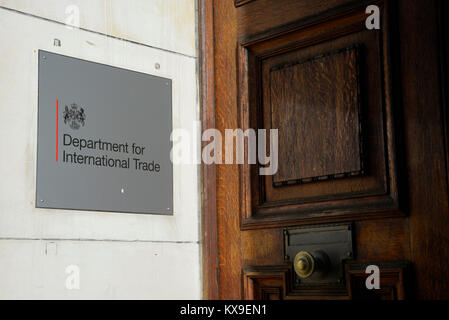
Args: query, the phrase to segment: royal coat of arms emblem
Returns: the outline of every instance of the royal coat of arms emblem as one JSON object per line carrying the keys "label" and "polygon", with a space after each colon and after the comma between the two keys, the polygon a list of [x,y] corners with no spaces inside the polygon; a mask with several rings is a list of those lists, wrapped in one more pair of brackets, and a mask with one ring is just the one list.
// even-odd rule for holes
{"label": "royal coat of arms emblem", "polygon": [[84,108],[80,107],[77,104],[73,103],[70,105],[70,109],[66,104],[63,114],[64,123],[69,125],[72,129],[77,130],[81,127],[79,126],[84,126],[85,124],[86,118],[86,114]]}

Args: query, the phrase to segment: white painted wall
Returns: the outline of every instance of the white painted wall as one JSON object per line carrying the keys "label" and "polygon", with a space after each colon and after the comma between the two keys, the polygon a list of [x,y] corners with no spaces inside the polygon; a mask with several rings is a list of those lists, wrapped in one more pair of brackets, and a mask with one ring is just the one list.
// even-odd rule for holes
{"label": "white painted wall", "polygon": [[[37,77],[39,49],[173,79],[173,127],[192,131],[194,121],[199,121],[196,39],[196,13],[195,0],[0,0],[0,178],[0,299],[43,298],[74,299],[201,299],[199,227],[200,205],[199,167],[195,165],[174,165],[174,216],[166,216],[40,209],[35,208],[36,146],[37,138]],[[74,3],[80,7],[80,29],[70,29],[62,24],[66,19],[65,7]],[[78,265],[80,269],[80,290],[67,290],[65,283],[67,276],[64,269],[69,265]],[[53,45],[54,38],[61,39],[61,48]],[[196,140],[193,147],[199,156],[199,144]],[[157,62],[161,69],[154,68]]]}

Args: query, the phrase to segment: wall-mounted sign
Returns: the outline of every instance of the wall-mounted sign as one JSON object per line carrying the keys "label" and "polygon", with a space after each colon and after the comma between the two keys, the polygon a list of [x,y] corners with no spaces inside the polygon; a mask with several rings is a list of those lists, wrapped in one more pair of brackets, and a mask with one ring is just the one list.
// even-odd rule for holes
{"label": "wall-mounted sign", "polygon": [[36,207],[140,213],[173,214],[173,169],[170,157],[171,145],[170,136],[172,129],[172,85],[171,80],[146,74],[86,61],[40,50],[39,55],[39,81]]}

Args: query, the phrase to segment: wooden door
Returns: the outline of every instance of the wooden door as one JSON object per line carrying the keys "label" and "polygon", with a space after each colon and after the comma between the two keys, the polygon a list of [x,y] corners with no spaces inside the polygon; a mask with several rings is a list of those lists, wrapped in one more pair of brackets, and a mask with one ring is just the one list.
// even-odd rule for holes
{"label": "wooden door", "polygon": [[[275,175],[259,176],[258,165],[203,165],[203,249],[204,297],[215,299],[359,299],[449,298],[449,249],[447,91],[448,4],[444,1],[410,0],[349,1],[345,0],[201,0],[200,4],[201,70],[203,129],[279,129],[279,167]],[[299,277],[294,268],[296,252],[311,252],[319,247],[333,260],[326,276],[310,279]],[[368,290],[365,284],[368,265],[378,266],[380,273],[380,289]],[[367,29],[367,5],[379,7],[380,29]]]}

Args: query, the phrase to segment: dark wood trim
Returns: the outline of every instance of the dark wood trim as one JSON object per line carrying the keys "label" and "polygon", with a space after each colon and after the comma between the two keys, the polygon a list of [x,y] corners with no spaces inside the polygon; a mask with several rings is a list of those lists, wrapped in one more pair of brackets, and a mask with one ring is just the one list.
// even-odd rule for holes
{"label": "dark wood trim", "polygon": [[[242,272],[244,291],[244,299],[249,300],[259,300],[263,298],[260,291],[265,291],[270,288],[279,289],[279,300],[348,300],[349,298],[345,284],[343,283],[337,286],[295,286],[295,273],[290,262],[288,264],[268,266],[245,266]],[[265,287],[261,285],[264,280],[271,280],[271,285]],[[277,285],[273,286],[274,281]]]}
{"label": "dark wood trim", "polygon": [[[290,32],[294,32],[305,28],[312,27],[318,24],[322,24],[327,22],[349,14],[362,8],[366,8],[369,4],[377,4],[375,2],[384,1],[382,0],[354,0],[312,15],[306,16],[301,18],[269,29],[262,32],[258,32],[248,35],[243,36],[239,38],[239,44],[245,47],[247,47],[260,42],[281,36]],[[256,0],[248,0],[248,2],[254,1]]]}
{"label": "dark wood trim", "polygon": [[[201,228],[202,232],[202,264],[203,286],[203,299],[218,299],[218,254],[217,221],[216,190],[217,186],[216,181],[216,168],[215,164],[207,165],[202,163],[202,209],[201,220],[202,224]],[[211,128],[215,128],[215,102],[214,59],[214,38],[213,15],[213,0],[198,0],[199,11],[198,23],[199,43],[199,64],[200,86],[200,98],[202,122],[202,131]],[[202,148],[208,143],[202,142]]]}
{"label": "dark wood trim", "polygon": [[[379,267],[380,275],[380,290],[374,290],[370,293],[372,298],[376,297],[380,298],[382,294],[392,300],[405,300],[410,298],[412,265],[409,261],[374,261],[366,262],[350,261],[345,264],[345,269],[346,283],[350,300],[357,299],[369,300],[369,296],[362,296],[363,291],[367,292],[364,287],[362,292],[358,292],[360,288],[354,288],[354,283],[357,278],[362,280],[363,283],[368,275],[366,272],[366,268],[370,265],[374,265]],[[383,284],[382,281],[386,281]]]}
{"label": "dark wood trim", "polygon": [[448,232],[449,219],[447,164],[444,136],[444,122],[442,89],[441,66],[441,56],[439,16],[444,13],[438,1],[414,1],[401,3],[400,18],[401,33],[400,48],[401,53],[402,95],[405,108],[405,134],[407,138],[406,152],[409,184],[410,214],[409,222],[410,236],[410,259],[413,263],[414,299],[449,299],[449,267],[447,263],[449,257]]}
{"label": "dark wood trim", "polygon": [[255,0],[234,0],[235,7],[238,7],[246,4]]}
{"label": "dark wood trim", "polygon": [[449,187],[449,112],[448,108],[449,98],[449,56],[449,45],[447,40],[449,36],[449,24],[447,17],[449,14],[449,5],[447,0],[437,0],[437,14],[439,42],[440,77],[441,89],[441,102],[443,118],[443,125],[445,136],[445,148],[446,166],[448,189]]}

